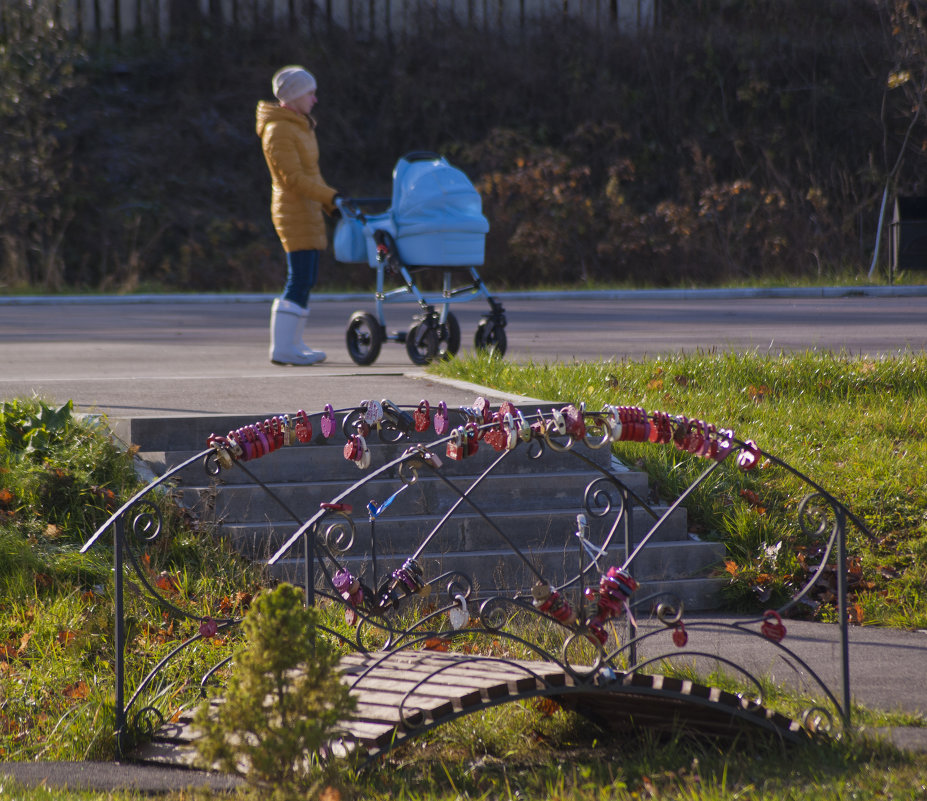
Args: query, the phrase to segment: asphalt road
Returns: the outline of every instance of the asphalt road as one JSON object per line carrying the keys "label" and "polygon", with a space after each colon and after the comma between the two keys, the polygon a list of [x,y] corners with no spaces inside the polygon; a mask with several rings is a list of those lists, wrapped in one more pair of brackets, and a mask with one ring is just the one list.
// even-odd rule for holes
{"label": "asphalt road", "polygon": [[[269,298],[249,302],[176,300],[152,302],[0,303],[0,397],[38,395],[51,401],[73,399],[78,407],[122,415],[259,414],[317,403],[321,386],[342,395],[348,404],[379,393],[380,385],[422,376],[398,343],[386,343],[376,364],[360,368],[349,359],[343,339],[349,314],[356,309],[374,310],[371,297],[314,302],[306,341],[329,354],[325,364],[304,368],[273,366],[267,359]],[[874,356],[927,349],[927,293],[886,297],[740,297],[735,293],[621,293],[617,296],[517,296],[505,298],[509,361],[591,360],[633,358],[671,353],[722,350],[776,352],[818,349]],[[462,329],[463,351],[470,349],[477,322],[488,307],[477,299],[454,307]],[[386,321],[389,329],[407,328],[415,307],[406,304],[387,307]],[[424,394],[414,382],[407,398],[393,398],[398,402],[416,402]]]}

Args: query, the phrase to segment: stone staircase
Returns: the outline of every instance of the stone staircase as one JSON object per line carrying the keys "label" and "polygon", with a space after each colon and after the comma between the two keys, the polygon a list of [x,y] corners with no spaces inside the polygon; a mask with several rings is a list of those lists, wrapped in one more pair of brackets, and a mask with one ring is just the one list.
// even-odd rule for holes
{"label": "stone staircase", "polygon": [[[580,558],[578,539],[574,536],[586,486],[602,474],[571,454],[546,450],[541,458],[532,459],[523,442],[468,496],[493,523],[464,501],[429,543],[419,559],[427,577],[457,570],[473,578],[477,596],[526,589],[536,580],[533,571],[514,553],[494,526],[513,542],[540,573],[555,584],[576,573]],[[365,472],[343,458],[340,432],[326,442],[315,425],[314,442],[285,448],[244,464],[247,473],[236,466],[212,478],[197,462],[176,475],[179,498],[199,519],[214,522],[241,553],[255,560],[267,560],[306,519],[371,471],[402,455],[411,442],[381,443],[374,432],[369,438],[373,466]],[[344,501],[352,506],[356,540],[344,563],[371,584],[371,534],[376,535],[377,575],[382,578],[410,555],[460,494],[426,468],[419,471],[419,479],[399,493],[371,527],[366,509],[369,500],[381,505],[402,486],[395,467],[355,489]],[[641,593],[673,591],[691,611],[718,608],[723,580],[708,576],[723,558],[723,545],[690,539],[685,509],[677,509],[636,558],[630,572],[641,582]],[[110,420],[115,435],[140,447],[139,457],[156,476],[203,450],[210,432],[222,433],[255,422],[255,418],[223,417]],[[435,450],[443,463],[441,472],[463,492],[500,455],[483,442],[475,455],[459,462],[445,458],[443,445]],[[303,583],[301,549],[298,545],[270,570],[278,578]],[[632,509],[631,548],[649,531],[654,520],[641,508]],[[620,481],[642,498],[648,497],[647,475],[619,468]],[[624,532],[620,526],[601,565],[604,569],[624,560]],[[579,444],[575,449],[596,464],[614,470],[610,449],[591,450]],[[586,512],[591,543],[600,543],[615,517],[600,521]],[[428,431],[414,441],[428,442],[435,435]],[[661,515],[666,507],[656,505],[652,510]]]}

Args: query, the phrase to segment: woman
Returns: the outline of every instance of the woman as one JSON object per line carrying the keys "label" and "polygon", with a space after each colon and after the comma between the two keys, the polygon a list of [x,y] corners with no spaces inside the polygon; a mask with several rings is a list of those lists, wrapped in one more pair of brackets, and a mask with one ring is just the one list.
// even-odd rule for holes
{"label": "woman", "polygon": [[278,71],[272,78],[273,92],[279,103],[261,101],[257,108],[257,130],[272,180],[272,220],[286,254],[288,270],[286,285],[282,297],[275,299],[272,306],[270,360],[276,364],[309,365],[323,361],[326,354],[307,347],[302,338],[308,316],[309,293],[316,281],[320,251],[328,245],[322,210],[330,214],[335,210],[334,199],[337,193],[323,179],[318,166],[319,151],[315,133],[316,122],[310,114],[317,101],[315,78],[301,66],[288,66]]}

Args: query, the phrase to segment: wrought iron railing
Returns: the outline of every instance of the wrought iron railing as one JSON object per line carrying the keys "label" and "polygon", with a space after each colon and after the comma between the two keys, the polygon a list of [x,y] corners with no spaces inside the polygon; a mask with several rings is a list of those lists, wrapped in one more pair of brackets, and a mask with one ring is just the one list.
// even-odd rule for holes
{"label": "wrought iron railing", "polygon": [[[162,713],[144,701],[162,669],[193,643],[234,627],[241,619],[224,615],[197,615],[180,608],[147,576],[138,551],[159,538],[164,522],[152,495],[198,461],[212,475],[240,469],[278,503],[296,527],[266,563],[272,567],[298,551],[307,604],[324,602],[343,605],[352,634],[326,629],[353,651],[382,651],[382,661],[440,639],[445,645],[484,638],[506,641],[566,671],[574,688],[622,690],[655,665],[709,657],[757,689],[743,694],[738,712],[749,718],[762,702],[761,678],[729,655],[701,650],[692,638],[702,632],[725,630],[757,638],[807,677],[815,697],[802,719],[807,732],[825,732],[851,723],[847,592],[847,531],[851,525],[868,534],[862,522],[820,485],[754,443],[705,422],[632,407],[608,407],[593,412],[573,405],[528,413],[508,403],[494,411],[481,398],[470,408],[448,410],[445,404],[401,408],[389,402],[366,401],[354,408],[279,416],[209,439],[208,447],[157,478],[121,506],[82,546],[85,552],[112,529],[115,573],[115,667],[117,748],[123,749],[127,735],[154,729],[163,719]],[[634,577],[635,560],[654,540],[675,511],[724,464],[745,470],[780,467],[809,489],[791,512],[798,537],[819,542],[818,563],[784,605],[729,621],[689,619],[673,591],[647,592]],[[480,504],[478,491],[513,453],[521,449],[537,460],[551,452],[568,453],[598,474],[585,488],[572,541],[574,564],[557,582],[543,573],[518,541]],[[305,521],[249,469],[248,463],[286,447],[313,447],[313,430],[344,445],[344,456],[364,471],[361,478],[333,496]],[[503,594],[476,592],[473,577],[452,568],[429,577],[420,559],[461,509],[477,515],[521,562],[532,581],[520,590]],[[621,473],[589,457],[591,451],[622,442],[646,442],[679,449],[706,461],[702,471],[662,513],[622,481]],[[172,615],[193,620],[199,629],[158,661],[126,698],[126,574],[131,572],[154,602]],[[835,690],[787,644],[784,618],[804,605],[825,574],[835,575],[840,657],[839,688]],[[379,560],[386,557],[377,539],[377,522],[388,516],[394,500],[427,475],[448,490],[452,499],[429,531],[395,569],[383,571]],[[463,460],[480,447],[493,450],[489,464],[475,476],[450,476],[443,462]],[[409,442],[402,455],[373,467],[367,440],[374,432],[383,443]],[[359,524],[369,529],[369,562],[353,572],[347,559],[359,541]],[[365,486],[374,479],[395,481],[395,489],[382,503],[362,501]],[[632,542],[631,519],[635,507],[653,521],[639,542]],[[206,671],[200,686],[208,683],[228,659]],[[525,617],[540,623],[526,637]],[[622,558],[609,566],[609,555],[621,549]],[[637,616],[649,615],[648,626],[639,626]],[[541,692],[563,694],[564,689],[551,686]],[[597,523],[597,536],[590,535],[590,520]],[[430,605],[415,603],[429,595]]]}

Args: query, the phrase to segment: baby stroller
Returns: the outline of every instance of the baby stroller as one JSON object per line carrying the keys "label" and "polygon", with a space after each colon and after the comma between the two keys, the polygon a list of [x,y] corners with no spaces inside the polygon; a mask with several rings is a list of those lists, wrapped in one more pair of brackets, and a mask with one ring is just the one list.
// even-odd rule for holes
{"label": "baby stroller", "polygon": [[[394,168],[392,198],[359,198],[335,200],[342,215],[334,232],[334,254],[337,261],[351,263],[366,262],[376,270],[376,314],[358,310],[351,315],[346,332],[347,350],[357,365],[370,365],[377,360],[384,340],[404,343],[411,362],[422,365],[459,351],[461,336],[458,320],[449,309],[451,304],[466,302],[480,296],[487,300],[490,310],[479,322],[474,339],[474,347],[502,358],[506,348],[504,307],[489,294],[475,267],[483,264],[485,237],[490,225],[483,215],[480,195],[463,172],[451,166],[443,157],[431,152],[413,152],[401,157]],[[409,332],[387,333],[384,312],[385,303],[417,302],[420,310],[413,318]],[[416,285],[413,274],[443,269],[441,291],[428,294]],[[385,290],[387,276],[401,286]],[[454,286],[455,277],[464,275],[463,284]]]}

